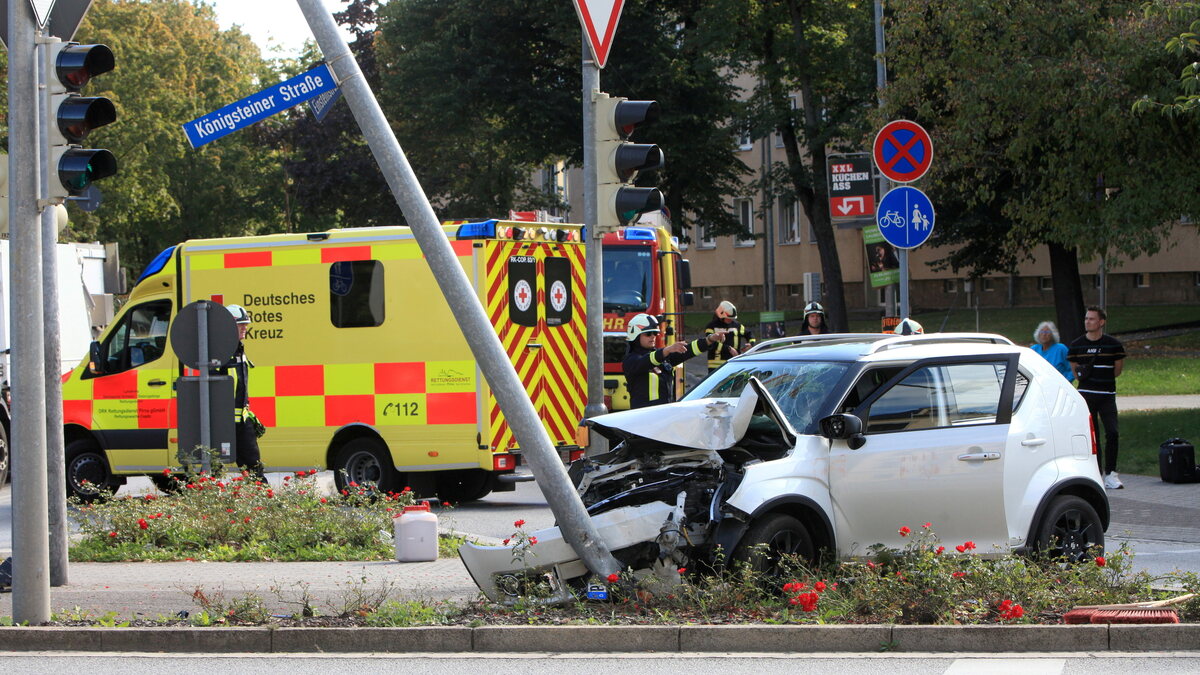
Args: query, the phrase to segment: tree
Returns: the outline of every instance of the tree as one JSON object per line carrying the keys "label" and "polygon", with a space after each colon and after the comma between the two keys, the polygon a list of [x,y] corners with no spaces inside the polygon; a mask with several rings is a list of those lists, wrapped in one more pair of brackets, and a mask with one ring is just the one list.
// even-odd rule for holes
{"label": "tree", "polygon": [[1191,184],[1192,164],[1185,148],[1195,146],[1197,126],[1135,116],[1129,108],[1146,91],[1160,92],[1172,85],[1159,38],[1167,24],[1138,11],[1141,3],[1129,0],[1068,0],[1050,4],[1029,0],[984,0],[970,4],[944,0],[896,0],[888,27],[889,82],[881,118],[907,117],[922,123],[932,133],[938,153],[925,185],[939,210],[937,244],[955,247],[943,263],[978,275],[992,271],[1010,271],[1042,244],[1049,246],[1059,326],[1067,340],[1081,333],[1083,308],[1078,261],[1100,255],[1133,256],[1157,251],[1181,213],[1195,213],[1200,197]]}
{"label": "tree", "polygon": [[722,0],[711,3],[706,16],[713,44],[728,54],[734,67],[753,74],[759,83],[750,94],[744,124],[754,137],[763,138],[777,132],[784,148],[785,160],[776,164],[767,178],[774,196],[798,202],[813,226],[821,259],[825,304],[833,331],[847,331],[848,323],[841,268],[829,208],[825,177],[827,153],[839,150],[859,150],[866,133],[867,112],[874,103],[875,91],[872,2],[849,0],[759,0]]}
{"label": "tree", "polygon": [[[581,165],[582,125],[580,93],[581,32],[571,4],[557,0],[517,0],[483,5],[469,0],[393,0],[380,11],[378,51],[381,75],[381,102],[427,193],[445,217],[488,216],[545,204],[546,196],[528,182],[531,170],[556,159]],[[660,144],[667,155],[667,169],[647,178],[662,185],[678,233],[697,221],[733,232],[736,226],[724,198],[738,189],[744,168],[733,154],[730,123],[738,106],[727,76],[697,41],[701,0],[627,2],[601,86],[614,95],[659,100],[663,111],[662,120],[639,134],[638,140]]]}
{"label": "tree", "polygon": [[165,247],[190,238],[254,234],[281,229],[283,188],[278,153],[260,144],[255,129],[240,131],[198,149],[190,148],[180,125],[252,93],[276,77],[248,37],[236,29],[220,31],[211,7],[182,0],[97,0],[80,27],[76,40],[107,44],[115,55],[116,69],[90,83],[87,92],[110,97],[118,107],[118,120],[91,136],[97,146],[112,149],[118,163],[118,174],[99,184],[105,199],[96,213],[86,213],[71,207],[71,235],[82,240],[119,241],[125,262],[137,269]]}

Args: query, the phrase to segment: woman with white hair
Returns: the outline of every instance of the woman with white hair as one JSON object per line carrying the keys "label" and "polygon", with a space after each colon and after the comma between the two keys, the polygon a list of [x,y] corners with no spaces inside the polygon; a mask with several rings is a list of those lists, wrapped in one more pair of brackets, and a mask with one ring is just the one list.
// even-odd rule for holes
{"label": "woman with white hair", "polygon": [[1060,342],[1060,335],[1054,323],[1049,321],[1044,321],[1037,326],[1034,333],[1035,341],[1031,348],[1042,356],[1062,374],[1070,382],[1074,381],[1073,371],[1068,361],[1068,348]]}

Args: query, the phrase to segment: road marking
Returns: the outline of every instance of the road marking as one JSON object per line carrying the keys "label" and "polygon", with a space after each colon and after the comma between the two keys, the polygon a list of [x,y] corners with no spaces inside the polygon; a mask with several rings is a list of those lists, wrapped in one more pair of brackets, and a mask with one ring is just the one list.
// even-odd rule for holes
{"label": "road marking", "polygon": [[1063,672],[1067,659],[1029,659],[989,658],[959,658],[954,661],[951,666],[944,671],[944,675],[1007,675],[1018,671],[1024,675],[1057,675]]}

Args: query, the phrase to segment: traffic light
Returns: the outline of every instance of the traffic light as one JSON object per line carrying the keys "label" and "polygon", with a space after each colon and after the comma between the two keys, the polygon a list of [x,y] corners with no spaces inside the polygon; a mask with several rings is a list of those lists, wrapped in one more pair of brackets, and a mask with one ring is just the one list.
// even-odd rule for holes
{"label": "traffic light", "polygon": [[598,211],[598,230],[610,230],[636,222],[640,214],[661,209],[664,204],[663,194],[656,188],[634,187],[633,182],[641,172],[661,169],[664,165],[664,155],[657,145],[632,143],[627,140],[640,125],[656,121],[659,116],[659,104],[654,101],[631,101],[597,91],[595,101],[596,129],[595,134]]}
{"label": "traffic light", "polygon": [[85,45],[58,42],[48,45],[47,80],[46,84],[49,102],[46,122],[50,146],[46,153],[52,176],[46,188],[48,199],[62,199],[84,194],[94,181],[113,175],[118,171],[115,158],[109,150],[83,148],[82,143],[93,129],[112,123],[116,120],[116,108],[109,99],[102,97],[84,97],[78,93],[94,76],[114,70],[114,58],[110,49],[103,45]]}

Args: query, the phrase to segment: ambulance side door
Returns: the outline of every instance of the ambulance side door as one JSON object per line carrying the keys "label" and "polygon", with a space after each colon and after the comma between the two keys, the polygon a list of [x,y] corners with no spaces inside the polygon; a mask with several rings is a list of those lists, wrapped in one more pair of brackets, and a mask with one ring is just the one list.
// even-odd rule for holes
{"label": "ambulance side door", "polygon": [[173,383],[177,369],[177,361],[167,339],[169,322],[172,314],[172,301],[166,297],[142,302],[128,308],[100,343],[99,374],[85,373],[83,380],[92,380],[92,429],[101,447],[107,451],[112,471],[116,473],[134,473],[158,471],[170,464],[168,436],[173,424]]}

